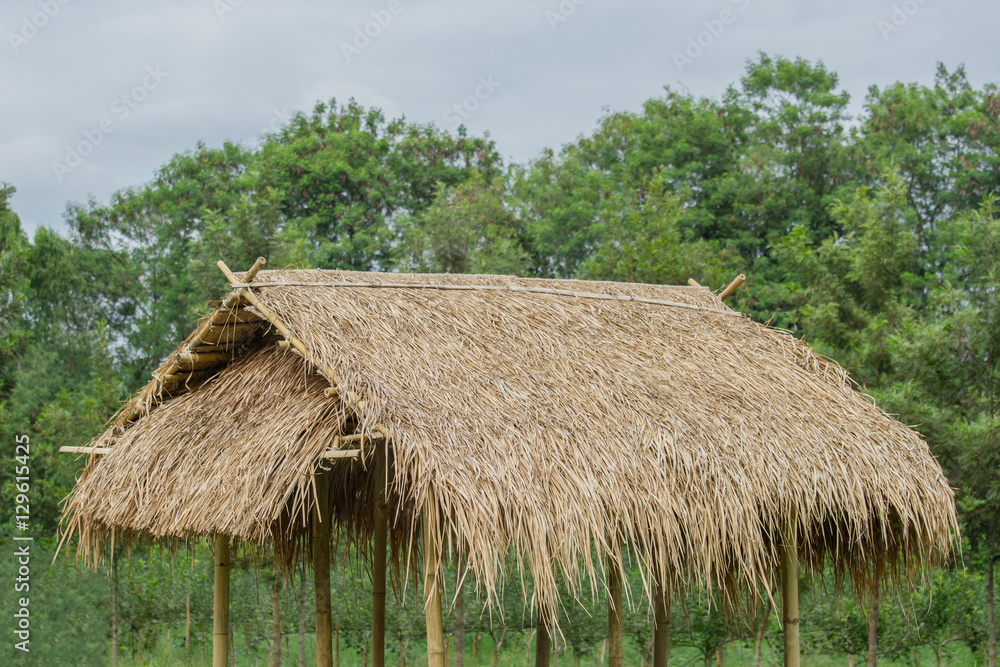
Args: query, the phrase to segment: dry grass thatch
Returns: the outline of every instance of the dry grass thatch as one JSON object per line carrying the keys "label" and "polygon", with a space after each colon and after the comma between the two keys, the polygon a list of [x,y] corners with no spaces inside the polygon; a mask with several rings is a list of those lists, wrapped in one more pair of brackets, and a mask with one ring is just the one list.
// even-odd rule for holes
{"label": "dry grass thatch", "polygon": [[[555,604],[554,570],[562,570],[570,582],[596,581],[605,555],[630,550],[654,576],[678,586],[693,580],[722,591],[770,584],[778,564],[779,529],[788,515],[797,521],[801,558],[816,565],[827,558],[864,588],[873,577],[947,558],[957,525],[952,491],[923,440],[851,388],[843,370],[815,355],[802,341],[734,314],[706,288],[522,279],[498,276],[380,275],[329,271],[266,271],[255,276],[253,294],[305,345],[314,366],[293,353],[277,351],[267,322],[211,349],[228,349],[238,360],[206,370],[191,360],[188,381],[151,382],[94,444],[113,448],[107,456],[91,458],[66,507],[66,523],[88,553],[97,554],[112,530],[123,536],[179,537],[223,531],[247,542],[269,543],[291,558],[290,544],[307,536],[312,476],[334,434],[388,428],[390,530],[397,546],[412,544],[426,503],[437,508],[436,540],[462,551],[471,573],[485,591],[497,590],[511,555],[531,569],[538,603],[549,609]],[[367,537],[375,494],[363,461],[332,462],[334,512],[349,534]],[[322,393],[331,383],[363,401],[349,406]],[[418,285],[515,287],[519,290],[435,289]],[[397,287],[336,286],[332,283],[393,284]],[[577,297],[535,289],[587,292]]]}

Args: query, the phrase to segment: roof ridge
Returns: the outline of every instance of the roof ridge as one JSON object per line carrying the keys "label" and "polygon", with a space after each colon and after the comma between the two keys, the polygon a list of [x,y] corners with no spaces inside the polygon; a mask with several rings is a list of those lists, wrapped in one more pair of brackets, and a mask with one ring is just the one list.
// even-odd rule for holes
{"label": "roof ridge", "polygon": [[231,283],[233,289],[251,289],[265,287],[347,287],[370,288],[411,289],[431,289],[465,291],[500,291],[549,294],[579,298],[586,298],[602,300],[631,301],[647,304],[698,310],[739,317],[746,317],[739,311],[707,307],[673,301],[633,296],[605,294],[597,292],[583,292],[553,288],[531,287],[516,285],[457,285],[421,283],[359,282],[348,281],[316,282],[290,281],[286,282],[276,281]]}

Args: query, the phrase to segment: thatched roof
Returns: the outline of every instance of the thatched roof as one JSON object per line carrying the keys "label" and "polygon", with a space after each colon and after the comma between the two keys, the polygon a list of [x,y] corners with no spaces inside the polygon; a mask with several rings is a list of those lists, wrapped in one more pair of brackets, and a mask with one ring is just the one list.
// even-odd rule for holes
{"label": "thatched roof", "polygon": [[[287,558],[308,534],[313,473],[322,463],[334,468],[333,510],[347,533],[364,539],[371,529],[370,445],[360,459],[325,459],[324,451],[338,433],[388,434],[389,490],[391,533],[396,545],[410,545],[425,503],[436,503],[442,521],[431,529],[450,545],[459,545],[476,581],[493,591],[511,555],[531,568],[539,604],[553,605],[557,568],[573,583],[592,577],[606,554],[628,549],[663,579],[726,587],[768,585],[778,565],[777,545],[784,517],[796,516],[803,558],[815,564],[829,557],[838,569],[859,573],[925,564],[948,556],[956,524],[953,492],[923,440],[851,387],[843,369],[816,356],[804,342],[735,313],[706,288],[475,276],[378,274],[318,271],[261,271],[251,284],[260,308],[227,303],[212,316],[226,326],[185,343],[93,445],[111,449],[90,459],[66,507],[66,522],[88,553],[97,554],[109,536],[175,538],[223,532],[249,543],[272,544]],[[274,320],[303,343],[306,354],[276,349]]]}

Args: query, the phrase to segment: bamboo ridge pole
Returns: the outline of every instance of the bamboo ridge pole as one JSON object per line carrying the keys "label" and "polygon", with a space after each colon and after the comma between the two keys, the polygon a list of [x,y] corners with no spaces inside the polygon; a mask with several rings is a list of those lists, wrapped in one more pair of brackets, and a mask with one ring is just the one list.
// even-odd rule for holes
{"label": "bamboo ridge pole", "polygon": [[316,643],[315,652],[317,667],[331,667],[333,663],[332,646],[332,626],[330,576],[330,555],[331,517],[329,511],[329,476],[317,471],[316,479],[317,501],[313,516],[313,535],[312,554],[314,575]]}
{"label": "bamboo ridge pole", "polygon": [[428,667],[445,667],[445,659],[441,599],[440,566],[440,552],[435,543],[432,527],[432,512],[436,512],[433,500],[429,497],[425,502],[423,513],[421,530],[423,538],[424,566],[424,601],[426,625],[428,660]]}
{"label": "bamboo ridge pole", "polygon": [[609,600],[608,626],[609,630],[609,667],[624,667],[623,656],[622,597],[622,576],[620,565],[610,554],[608,560],[608,578]]}
{"label": "bamboo ridge pole", "polygon": [[229,655],[229,602],[230,580],[230,539],[228,535],[217,534],[215,539],[214,566],[213,625],[213,667],[227,667]]}
{"label": "bamboo ridge pole", "polygon": [[375,465],[376,501],[374,515],[374,537],[372,609],[372,667],[385,667],[385,610],[386,588],[386,560],[388,516],[386,493],[387,464],[384,449],[380,449],[376,456]]}
{"label": "bamboo ridge pole", "polygon": [[458,291],[499,291],[543,294],[565,296],[576,298],[619,301],[632,301],[640,303],[704,311],[732,316],[745,317],[742,312],[712,308],[679,302],[641,297],[623,296],[589,292],[581,292],[553,288],[527,287],[512,285],[493,286],[489,285],[455,285],[388,283],[344,282],[315,283],[305,282],[262,282],[251,285],[230,280],[231,286],[246,296],[250,287],[343,287],[366,288],[447,290]]}
{"label": "bamboo ridge pole", "polygon": [[782,593],[782,623],[784,639],[784,667],[800,667],[799,612],[798,585],[798,564],[796,523],[794,519],[787,519],[782,536],[781,561]]}

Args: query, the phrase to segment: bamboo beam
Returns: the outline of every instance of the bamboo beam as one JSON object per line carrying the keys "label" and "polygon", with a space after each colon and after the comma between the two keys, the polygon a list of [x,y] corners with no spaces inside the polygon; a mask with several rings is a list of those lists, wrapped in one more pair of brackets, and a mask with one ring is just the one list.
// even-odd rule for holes
{"label": "bamboo beam", "polygon": [[724,301],[731,296],[745,281],[747,277],[743,274],[739,274],[723,291],[720,295],[720,299]]}
{"label": "bamboo beam", "polygon": [[652,667],[667,667],[669,651],[670,617],[670,610],[671,600],[669,590],[658,580],[654,585],[654,643]]}
{"label": "bamboo beam", "polygon": [[[218,310],[211,317],[207,318],[202,326],[187,345],[186,349],[189,353],[201,344],[205,337],[212,329],[212,327],[216,325],[215,321]],[[241,300],[242,295],[237,290],[228,295],[221,305],[221,309],[233,309]],[[259,257],[249,271],[244,275],[244,280],[249,283],[264,265],[266,261],[264,257]],[[173,367],[177,365],[176,359],[171,365],[162,375],[169,375],[175,373],[177,369]]]}
{"label": "bamboo beam", "polygon": [[799,612],[798,585],[798,564],[796,522],[793,518],[787,520],[783,531],[781,549],[782,607],[782,623],[784,639],[784,667],[800,667]]}
{"label": "bamboo beam", "polygon": [[100,447],[78,446],[61,446],[59,452],[63,453],[70,453],[89,454],[102,455],[110,453],[111,449],[110,447]]}
{"label": "bamboo beam", "polygon": [[540,606],[536,623],[535,667],[549,667],[551,656],[551,635],[545,618],[545,614]]}
{"label": "bamboo beam", "polygon": [[428,660],[428,667],[445,667],[445,655],[444,651],[440,580],[440,552],[435,542],[432,527],[432,512],[437,512],[432,496],[425,499],[421,528],[423,540],[424,562],[424,606],[426,625]]}
{"label": "bamboo beam", "polygon": [[215,538],[214,561],[213,629],[213,667],[228,667],[229,651],[229,603],[230,581],[230,539],[228,535],[217,534]]}
{"label": "bamboo beam", "polygon": [[609,600],[608,625],[609,647],[609,667],[623,667],[623,638],[622,615],[622,576],[620,565],[613,556],[608,555],[608,578]]}
{"label": "bamboo beam", "polygon": [[386,467],[387,463],[384,449],[380,449],[376,455],[374,469],[376,501],[375,505],[374,518],[373,588],[372,597],[372,667],[385,667],[385,610],[386,588],[386,562],[388,515],[386,495],[387,472]]}
{"label": "bamboo beam", "polygon": [[313,533],[312,554],[314,575],[316,640],[315,653],[317,667],[332,667],[333,661],[330,577],[330,553],[331,519],[329,508],[329,476],[317,471],[316,478],[317,503],[313,515]]}
{"label": "bamboo beam", "polygon": [[327,449],[322,453],[321,458],[328,459],[357,458],[362,453],[362,449]]}
{"label": "bamboo beam", "polygon": [[[204,353],[184,352],[177,356],[176,362],[180,370],[197,370],[231,361],[233,357],[231,353],[213,352]],[[164,374],[165,377],[173,374]]]}

